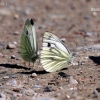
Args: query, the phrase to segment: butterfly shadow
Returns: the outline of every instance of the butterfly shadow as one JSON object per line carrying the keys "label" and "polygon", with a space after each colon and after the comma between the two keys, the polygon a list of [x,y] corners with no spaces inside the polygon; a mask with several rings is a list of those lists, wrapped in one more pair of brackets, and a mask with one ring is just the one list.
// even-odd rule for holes
{"label": "butterfly shadow", "polygon": [[60,72],[57,74],[64,78],[70,77],[72,75],[69,75],[63,72]]}
{"label": "butterfly shadow", "polygon": [[100,56],[89,56],[89,57],[92,61],[98,65],[100,65]]}
{"label": "butterfly shadow", "polygon": [[22,72],[18,72],[21,74],[30,74],[34,73],[39,74],[45,74],[50,73],[45,71],[46,70],[35,71],[37,70],[30,70],[32,71]]}
{"label": "butterfly shadow", "polygon": [[[44,71],[46,70],[35,71],[37,70],[30,70],[32,71],[24,72],[18,72],[21,74],[30,74],[34,73],[39,74],[48,74],[49,72]],[[64,68],[61,70],[65,70],[69,68]]]}
{"label": "butterfly shadow", "polygon": [[27,70],[30,69],[22,66],[20,66],[16,64],[0,64],[0,66],[2,66],[6,68],[11,68],[22,69]]}
{"label": "butterfly shadow", "polygon": [[10,68],[23,69],[28,71],[24,72],[18,72],[16,73],[23,74],[30,74],[34,73],[39,74],[45,74],[49,73],[44,70],[39,71],[33,70],[30,69],[32,68],[29,68],[17,65],[18,64],[0,64],[0,66],[2,66],[6,68]]}

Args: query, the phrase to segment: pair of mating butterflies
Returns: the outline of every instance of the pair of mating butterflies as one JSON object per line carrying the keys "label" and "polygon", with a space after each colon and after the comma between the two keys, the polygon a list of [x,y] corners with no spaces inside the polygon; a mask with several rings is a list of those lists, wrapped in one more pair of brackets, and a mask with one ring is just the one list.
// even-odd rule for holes
{"label": "pair of mating butterflies", "polygon": [[[51,33],[47,32],[46,31],[43,37],[43,43],[42,50],[40,54],[40,60],[43,67],[47,72],[54,72],[60,70],[64,68],[68,65],[73,61],[74,55],[72,55],[68,49],[60,39]],[[38,47],[37,42],[35,29],[33,20],[31,19],[32,20],[27,19],[24,27],[24,30],[21,37],[20,44],[20,54],[21,56],[25,61],[32,62],[34,63],[38,57]]]}

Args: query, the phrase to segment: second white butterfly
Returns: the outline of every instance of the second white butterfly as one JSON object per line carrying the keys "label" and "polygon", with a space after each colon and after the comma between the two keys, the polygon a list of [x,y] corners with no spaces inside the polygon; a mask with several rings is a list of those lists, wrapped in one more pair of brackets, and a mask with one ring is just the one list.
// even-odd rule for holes
{"label": "second white butterfly", "polygon": [[42,50],[40,56],[41,63],[44,69],[48,72],[54,72],[62,69],[69,65],[71,62],[72,64],[75,55],[70,53],[70,52],[63,42],[57,37],[51,33],[47,32],[45,32],[43,39],[43,45]]}

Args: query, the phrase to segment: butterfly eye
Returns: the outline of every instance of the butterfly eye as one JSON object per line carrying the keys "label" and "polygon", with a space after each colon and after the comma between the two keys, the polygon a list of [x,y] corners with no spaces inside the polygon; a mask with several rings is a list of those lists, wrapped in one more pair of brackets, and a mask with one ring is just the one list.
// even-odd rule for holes
{"label": "butterfly eye", "polygon": [[47,46],[50,47],[51,47],[51,44],[49,42]]}
{"label": "butterfly eye", "polygon": [[34,25],[34,22],[31,18],[30,23],[31,21],[31,25]]}

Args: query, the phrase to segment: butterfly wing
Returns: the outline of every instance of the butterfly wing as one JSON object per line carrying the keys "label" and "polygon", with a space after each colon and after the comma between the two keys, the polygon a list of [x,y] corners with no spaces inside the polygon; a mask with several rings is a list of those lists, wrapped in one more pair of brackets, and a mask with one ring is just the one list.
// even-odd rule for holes
{"label": "butterfly wing", "polygon": [[37,54],[38,46],[37,45],[36,34],[33,20],[31,20],[27,19],[25,23],[24,30],[21,36],[20,43],[20,54],[22,58],[26,61],[30,61],[29,62],[31,61],[34,62],[37,58],[38,55]]}
{"label": "butterfly wing", "polygon": [[54,72],[60,70],[64,68],[71,62],[72,56],[70,52],[60,40],[59,38],[58,38],[54,35],[51,33],[47,32],[44,34],[43,41],[43,50],[41,52],[41,58],[40,56],[41,62],[42,64],[44,69],[48,72]]}
{"label": "butterfly wing", "polygon": [[63,42],[56,36],[51,33],[47,32],[45,32],[43,39],[43,47],[46,47],[50,45],[50,47],[58,48],[59,49],[70,54],[72,54],[70,52]]}
{"label": "butterfly wing", "polygon": [[66,67],[66,65],[68,65],[70,63],[71,57],[69,54],[64,52],[59,49],[52,48],[48,47],[49,48],[44,48],[42,52],[41,53],[41,62],[43,66],[44,69],[48,72],[53,72],[57,71]]}
{"label": "butterfly wing", "polygon": [[27,34],[28,36],[28,38],[31,44],[32,50],[35,52],[33,53],[37,53],[38,48],[37,43],[36,37],[36,33],[33,20],[31,19],[32,20],[27,19],[25,26],[25,30],[27,30],[29,34]]}

